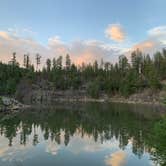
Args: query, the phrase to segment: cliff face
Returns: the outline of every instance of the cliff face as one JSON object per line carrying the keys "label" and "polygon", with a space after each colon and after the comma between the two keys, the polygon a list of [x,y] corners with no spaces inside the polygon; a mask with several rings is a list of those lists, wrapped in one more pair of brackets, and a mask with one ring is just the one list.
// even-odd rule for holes
{"label": "cliff face", "polygon": [[100,93],[99,99],[94,99],[90,97],[89,96],[86,90],[71,90],[73,89],[67,90],[57,90],[52,83],[45,81],[41,81],[34,84],[30,82],[24,81],[19,84],[19,85],[17,89],[16,96],[16,98],[20,101],[24,103],[29,104],[51,103],[55,101],[97,101],[101,102],[106,101],[112,102],[133,103],[142,103],[159,104],[163,103],[164,100],[166,96],[166,92],[164,91],[153,91],[149,89],[145,89],[145,90],[138,93],[136,93],[126,98],[122,96],[118,95],[110,96],[106,94],[102,93]]}
{"label": "cliff face", "polygon": [[65,101],[76,100],[76,101],[81,99],[86,98],[86,93],[83,91],[65,90],[67,91],[52,90],[48,90],[36,89],[38,90],[34,90],[28,94],[28,95],[30,102],[35,103],[50,103],[56,101]]}
{"label": "cliff face", "polygon": [[21,82],[17,89],[16,96],[17,99],[22,102],[27,104],[36,103],[50,103],[55,101],[72,100],[78,100],[86,98],[86,91],[84,90],[57,90],[50,82],[44,81],[39,82],[36,84],[34,84],[28,83],[24,81],[25,82]]}

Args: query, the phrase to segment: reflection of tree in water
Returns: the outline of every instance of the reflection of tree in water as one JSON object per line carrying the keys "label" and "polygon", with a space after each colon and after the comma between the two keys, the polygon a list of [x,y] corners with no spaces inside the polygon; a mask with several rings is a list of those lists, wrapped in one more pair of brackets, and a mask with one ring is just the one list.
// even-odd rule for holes
{"label": "reflection of tree in water", "polygon": [[35,146],[39,143],[38,139],[38,135],[36,131],[36,127],[35,124],[33,129],[34,129],[33,142],[34,147]]}
{"label": "reflection of tree in water", "polygon": [[17,134],[17,130],[21,130],[20,137],[20,144],[26,145],[27,136],[33,133],[33,140],[32,144],[37,145],[39,141],[38,138],[38,132],[36,129],[39,125],[43,133],[44,140],[52,139],[50,140],[55,141],[59,144],[62,144],[61,134],[63,130],[64,136],[64,141],[63,143],[67,146],[70,141],[71,136],[72,136],[79,131],[83,138],[85,134],[86,135],[93,136],[94,140],[103,142],[112,139],[114,136],[119,142],[119,147],[124,150],[130,139],[132,141],[133,153],[140,157],[141,157],[145,150],[150,151],[152,145],[150,145],[151,135],[154,119],[149,118],[129,110],[131,109],[127,106],[122,105],[111,105],[111,106],[104,104],[86,104],[88,105],[74,106],[67,108],[46,109],[41,111],[37,110],[33,110],[22,113],[20,113],[13,117],[12,115],[5,119],[1,117],[0,125],[1,135],[3,135],[9,139],[9,145],[12,146],[12,140]]}
{"label": "reflection of tree in water", "polygon": [[20,138],[20,144],[26,145],[26,139],[27,135],[30,135],[32,131],[32,126],[30,126],[27,124],[22,124],[21,122],[21,126],[20,124],[22,131],[21,129]]}
{"label": "reflection of tree in water", "polygon": [[12,121],[11,118],[7,117],[3,117],[5,118],[1,119],[2,122],[0,124],[1,125],[0,128],[1,132],[0,132],[2,136],[4,134],[5,137],[9,139],[9,146],[12,146],[12,141],[13,137],[16,137],[16,133],[20,123],[20,120],[16,117],[14,117],[16,116],[12,117]]}
{"label": "reflection of tree in water", "polygon": [[152,158],[156,163],[156,165],[166,166],[166,117],[165,117],[155,124],[153,132],[151,144],[154,148],[153,154],[153,158]]}

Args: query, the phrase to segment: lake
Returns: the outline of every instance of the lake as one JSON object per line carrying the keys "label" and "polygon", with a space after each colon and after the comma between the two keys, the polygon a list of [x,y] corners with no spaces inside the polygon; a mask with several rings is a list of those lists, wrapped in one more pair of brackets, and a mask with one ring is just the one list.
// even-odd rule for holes
{"label": "lake", "polygon": [[125,104],[87,103],[86,104],[80,103],[58,103],[50,107],[50,105],[40,106],[9,115],[5,114],[0,114],[0,165],[5,166],[69,166],[140,166],[162,165],[166,160],[166,152],[162,149],[166,141],[157,134],[156,128],[160,131],[155,124],[159,124],[160,116],[157,109],[149,106],[129,105]]}

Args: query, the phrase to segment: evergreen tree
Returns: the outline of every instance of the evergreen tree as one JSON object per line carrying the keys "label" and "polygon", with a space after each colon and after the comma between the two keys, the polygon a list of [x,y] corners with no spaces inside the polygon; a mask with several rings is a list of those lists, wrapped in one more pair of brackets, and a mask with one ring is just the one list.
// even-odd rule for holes
{"label": "evergreen tree", "polygon": [[11,61],[8,63],[11,64],[13,66],[19,66],[19,64],[16,59],[16,52],[13,52]]}
{"label": "evergreen tree", "polygon": [[30,65],[30,61],[29,54],[24,54],[24,67],[27,69],[29,69]]}
{"label": "evergreen tree", "polygon": [[[162,88],[161,82],[166,79],[166,50],[164,49],[160,52],[155,53],[152,58],[149,54],[145,55],[138,49],[131,53],[131,63],[129,63],[127,57],[120,55],[118,63],[112,64],[109,62],[103,62],[103,59],[99,65],[97,59],[93,64],[89,63],[89,64],[84,63],[79,66],[72,64],[69,54],[66,55],[64,66],[63,67],[62,56],[59,56],[57,59],[53,58],[53,60],[49,59],[46,60],[46,67],[40,72],[35,72],[34,67],[30,62],[29,54],[24,54],[24,68],[19,67],[16,57],[16,52],[13,53],[12,58],[8,65],[0,62],[0,94],[11,94],[15,93],[16,88],[19,83],[21,79],[27,79],[34,83],[38,80],[46,80],[52,83],[56,89],[66,90],[67,89],[78,89],[85,90],[91,96],[96,97],[96,98],[100,96],[100,93],[107,93],[108,95],[112,95],[119,94],[124,96],[128,96],[135,92],[139,92],[146,88],[151,88],[152,90],[156,90]],[[36,54],[36,70],[38,70],[40,64],[41,56],[38,54]]]}
{"label": "evergreen tree", "polygon": [[51,70],[51,60],[49,59],[47,59],[46,64],[47,68],[47,72],[50,72]]}
{"label": "evergreen tree", "polygon": [[67,54],[66,57],[66,69],[69,70],[71,66],[71,60],[69,54]]}
{"label": "evergreen tree", "polygon": [[38,71],[38,68],[41,62],[41,57],[37,52],[36,57],[36,71]]}
{"label": "evergreen tree", "polygon": [[61,70],[62,68],[62,58],[63,60],[62,56],[59,56],[57,59],[57,68]]}

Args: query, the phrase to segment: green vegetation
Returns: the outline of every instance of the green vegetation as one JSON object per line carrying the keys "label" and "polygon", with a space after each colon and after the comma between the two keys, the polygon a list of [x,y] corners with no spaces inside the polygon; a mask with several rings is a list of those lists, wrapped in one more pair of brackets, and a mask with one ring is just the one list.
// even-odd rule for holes
{"label": "green vegetation", "polygon": [[109,62],[104,62],[102,59],[100,64],[96,61],[92,64],[83,64],[78,66],[73,64],[68,53],[66,56],[65,62],[64,64],[62,56],[55,58],[51,59],[47,59],[45,67],[40,71],[39,68],[41,57],[39,54],[36,54],[36,72],[34,69],[34,65],[31,64],[30,56],[28,54],[24,55],[23,67],[19,67],[19,64],[16,59],[16,53],[13,54],[11,61],[7,64],[0,63],[0,94],[14,94],[16,90],[17,86],[22,79],[27,80],[32,83],[36,83],[42,80],[45,80],[50,82],[54,85],[55,89],[63,90],[72,89],[78,90],[79,89],[87,91],[87,93],[93,97],[98,98],[101,93],[105,93],[109,95],[119,94],[124,96],[128,96],[136,92],[138,92],[146,88],[151,88],[152,90],[156,90],[161,88],[161,81],[166,79],[166,49],[162,49],[164,51],[155,53],[153,57],[144,54],[137,49],[136,51],[132,52],[131,57],[131,63],[129,63],[127,58],[123,54],[119,58],[119,62],[112,64]]}
{"label": "green vegetation", "polygon": [[0,95],[0,106],[4,105],[3,104],[2,97]]}
{"label": "green vegetation", "polygon": [[166,164],[166,117],[165,117],[157,123],[156,123],[154,127],[153,138],[152,136],[153,140],[153,145],[155,149],[154,154],[154,159],[158,165],[165,166]]}
{"label": "green vegetation", "polygon": [[88,84],[88,86],[87,91],[90,96],[94,98],[99,98],[99,89],[100,91],[99,87],[100,89],[99,84],[96,80],[95,82],[92,82]]}

